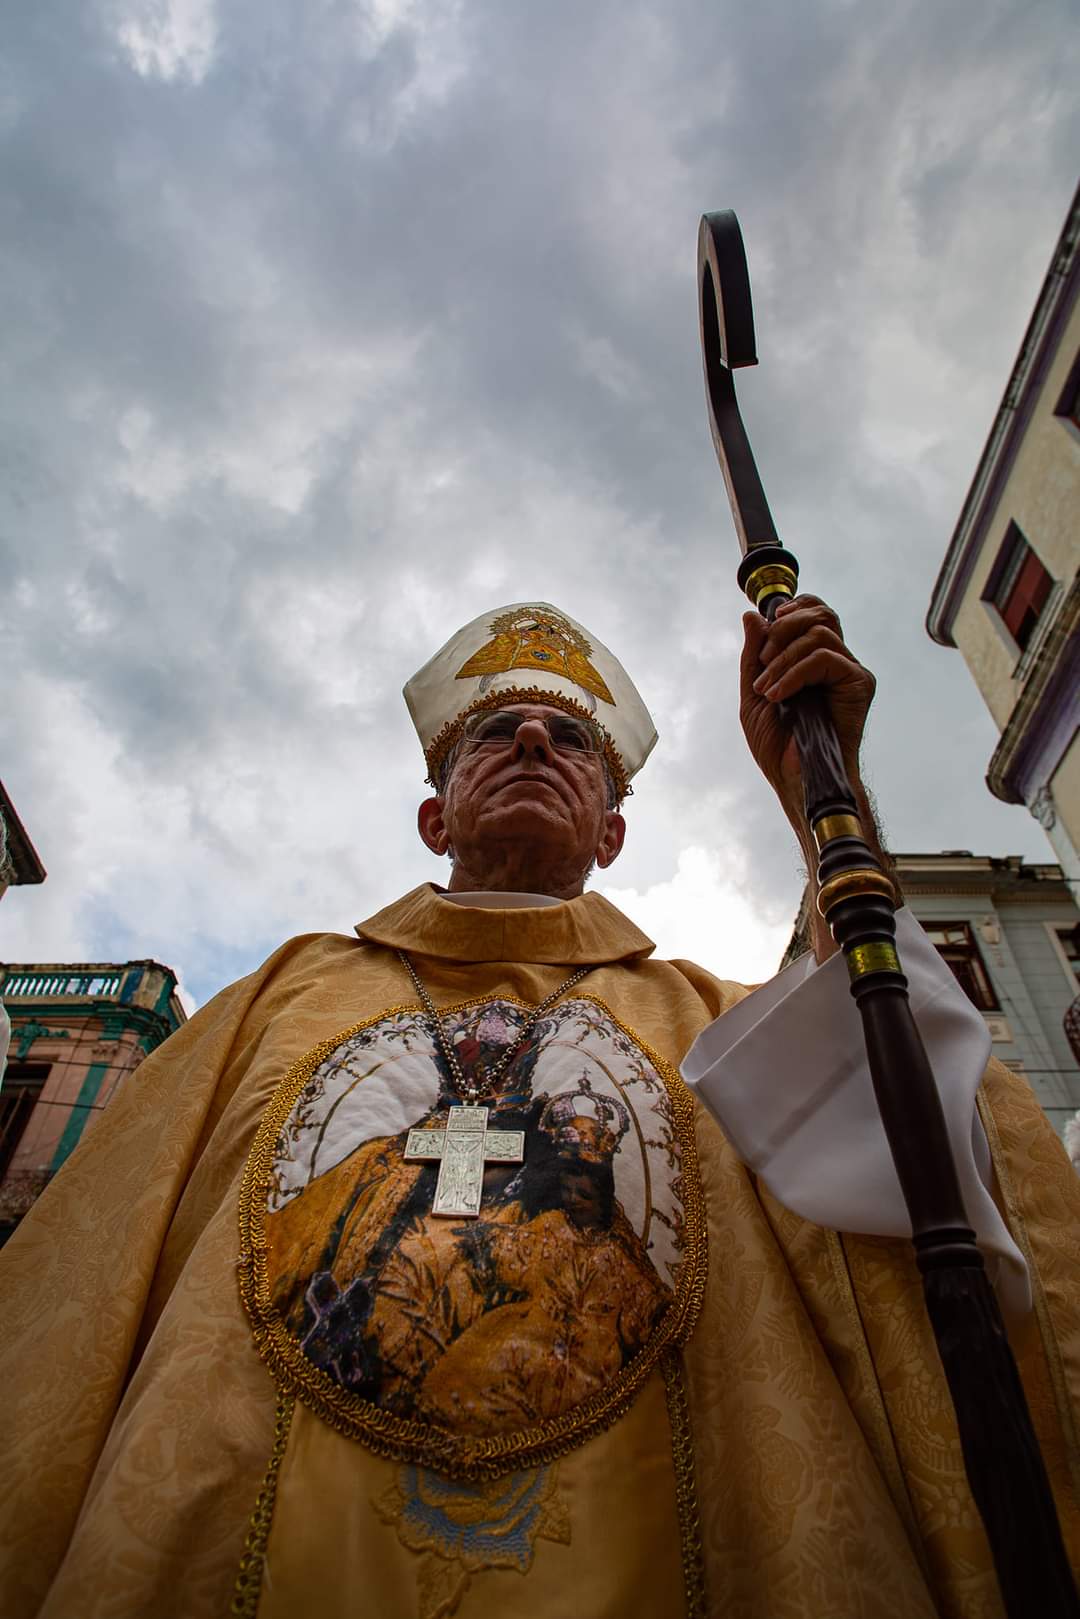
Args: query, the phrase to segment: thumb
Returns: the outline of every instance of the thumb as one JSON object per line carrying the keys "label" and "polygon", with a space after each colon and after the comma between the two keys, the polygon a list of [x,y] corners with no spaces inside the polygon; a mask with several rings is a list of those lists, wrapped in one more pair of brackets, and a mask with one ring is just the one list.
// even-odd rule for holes
{"label": "thumb", "polygon": [[751,694],[751,688],[761,669],[760,653],[769,628],[767,621],[757,612],[749,611],[743,614],[744,642],[740,660],[740,688],[744,698]]}

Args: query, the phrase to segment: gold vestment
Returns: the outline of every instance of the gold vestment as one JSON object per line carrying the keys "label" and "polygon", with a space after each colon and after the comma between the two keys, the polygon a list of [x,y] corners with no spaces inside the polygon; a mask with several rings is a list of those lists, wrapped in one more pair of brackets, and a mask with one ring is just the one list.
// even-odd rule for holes
{"label": "gold vestment", "polygon": [[[425,885],[362,925],[359,940],[324,934],[290,940],[256,972],[222,992],[138,1069],[0,1254],[2,1321],[0,1608],[7,1619],[202,1619],[234,1612],[390,1619],[713,1614],[730,1619],[993,1617],[1001,1610],[908,1243],[828,1232],[787,1211],[739,1162],[712,1118],[692,1105],[674,1070],[697,1033],[745,992],[689,963],[652,961],[649,941],[595,892],[554,907],[487,911],[454,906]],[[1004,1214],[1032,1269],[1035,1313],[1010,1331],[1075,1566],[1080,1560],[1076,1396],[1080,1383],[1080,1185],[1028,1086],[992,1063],[980,1097]],[[543,1025],[497,1105],[528,1136],[524,1166],[488,1169],[480,1218],[471,1225],[428,1215],[435,1167],[401,1160],[402,1131],[437,1120],[447,1098],[397,948],[407,949],[467,1057],[480,1061],[579,963],[595,968]],[[424,1465],[433,1434],[446,1467]]]}

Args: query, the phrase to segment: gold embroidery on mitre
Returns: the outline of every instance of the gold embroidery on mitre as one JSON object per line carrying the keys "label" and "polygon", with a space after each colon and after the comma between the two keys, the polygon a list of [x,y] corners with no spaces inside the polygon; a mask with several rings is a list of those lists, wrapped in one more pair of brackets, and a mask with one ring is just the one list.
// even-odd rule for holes
{"label": "gold embroidery on mitre", "polygon": [[467,661],[456,674],[455,679],[488,676],[521,668],[532,668],[560,676],[615,707],[615,701],[606,683],[590,661],[592,647],[582,634],[561,615],[532,608],[512,610],[497,617],[488,625],[493,638]]}

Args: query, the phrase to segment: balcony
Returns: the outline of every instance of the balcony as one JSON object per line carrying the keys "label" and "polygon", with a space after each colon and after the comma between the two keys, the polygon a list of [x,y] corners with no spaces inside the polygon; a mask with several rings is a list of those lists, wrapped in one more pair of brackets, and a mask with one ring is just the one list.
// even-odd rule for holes
{"label": "balcony", "polygon": [[5,1002],[66,999],[102,999],[119,1000],[123,981],[129,969],[105,965],[83,967],[47,966],[28,968],[17,967],[9,970],[0,983],[0,992]]}

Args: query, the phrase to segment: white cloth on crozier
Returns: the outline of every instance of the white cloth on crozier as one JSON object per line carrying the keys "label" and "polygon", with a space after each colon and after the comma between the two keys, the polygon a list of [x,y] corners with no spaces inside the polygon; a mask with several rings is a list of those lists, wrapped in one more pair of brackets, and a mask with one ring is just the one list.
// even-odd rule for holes
{"label": "white cloth on crozier", "polygon": [[[911,1238],[911,1226],[875,1100],[859,1016],[841,953],[819,966],[812,954],[801,958],[702,1031],[682,1064],[683,1078],[720,1125],[740,1157],[788,1209],[821,1226],[852,1233]],[[1025,1263],[991,1196],[993,1162],[974,1100],[991,1050],[987,1027],[909,910],[897,912],[897,945],[910,988],[912,1009],[937,1082],[966,1210],[1003,1310],[1014,1319],[1031,1310],[1031,1287]]]}

